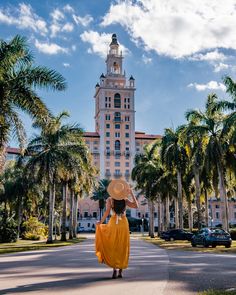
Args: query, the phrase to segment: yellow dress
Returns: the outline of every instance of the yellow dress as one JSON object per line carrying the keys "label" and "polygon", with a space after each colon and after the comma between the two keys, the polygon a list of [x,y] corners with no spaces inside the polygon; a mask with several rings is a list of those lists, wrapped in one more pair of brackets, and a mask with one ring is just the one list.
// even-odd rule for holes
{"label": "yellow dress", "polygon": [[128,221],[125,215],[120,217],[115,214],[113,214],[109,220],[108,224],[101,224],[96,226],[96,233],[95,242],[96,254],[100,263],[104,263],[112,268],[120,269],[124,269],[128,267],[129,256],[130,248],[130,241],[129,226]]}

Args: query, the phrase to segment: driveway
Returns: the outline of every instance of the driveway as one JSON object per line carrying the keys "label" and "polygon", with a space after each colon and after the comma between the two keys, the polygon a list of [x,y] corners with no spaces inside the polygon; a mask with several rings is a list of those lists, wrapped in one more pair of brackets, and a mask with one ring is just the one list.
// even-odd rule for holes
{"label": "driveway", "polygon": [[122,294],[148,295],[152,294],[159,295],[197,294],[197,291],[209,288],[230,288],[236,286],[235,280],[236,270],[236,256],[232,255],[225,255],[176,251],[166,251],[153,245],[131,237],[131,251],[129,268],[124,271],[124,279],[111,280],[112,270],[104,265],[98,264],[94,251],[94,235],[89,235],[86,241],[76,245],[60,248],[3,255],[0,256],[0,294],[55,294],[104,295],[109,294],[118,295]]}

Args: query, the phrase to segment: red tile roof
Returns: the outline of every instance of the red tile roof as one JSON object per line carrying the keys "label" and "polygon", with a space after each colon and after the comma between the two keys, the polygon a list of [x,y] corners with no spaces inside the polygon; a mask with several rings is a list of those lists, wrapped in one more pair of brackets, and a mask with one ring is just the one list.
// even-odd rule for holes
{"label": "red tile roof", "polygon": [[84,132],[84,137],[100,137],[98,133],[96,132]]}
{"label": "red tile roof", "polygon": [[20,149],[18,148],[7,147],[6,150],[7,153],[12,154],[20,154]]}
{"label": "red tile roof", "polygon": [[145,134],[145,132],[135,132],[135,139],[151,139],[149,140],[161,139],[162,137],[161,135]]}

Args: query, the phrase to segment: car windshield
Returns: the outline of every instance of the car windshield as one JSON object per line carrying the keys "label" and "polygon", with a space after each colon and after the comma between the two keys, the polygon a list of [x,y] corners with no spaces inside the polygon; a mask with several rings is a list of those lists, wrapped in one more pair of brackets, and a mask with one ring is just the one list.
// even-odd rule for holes
{"label": "car windshield", "polygon": [[225,234],[226,232],[222,229],[211,229],[211,232],[217,234]]}

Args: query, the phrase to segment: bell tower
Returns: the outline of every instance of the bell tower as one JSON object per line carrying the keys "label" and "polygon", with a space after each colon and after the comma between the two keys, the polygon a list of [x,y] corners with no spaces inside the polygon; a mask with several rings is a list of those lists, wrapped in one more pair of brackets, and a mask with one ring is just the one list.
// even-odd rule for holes
{"label": "bell tower", "polygon": [[131,171],[133,167],[133,161],[135,154],[135,108],[134,104],[135,80],[131,75],[128,81],[123,70],[123,58],[122,53],[119,48],[119,45],[116,34],[113,34],[106,60],[106,74],[101,74],[99,83],[96,84],[94,97],[95,99],[95,116],[96,132],[99,133],[100,139],[100,178],[123,178],[129,181]]}

